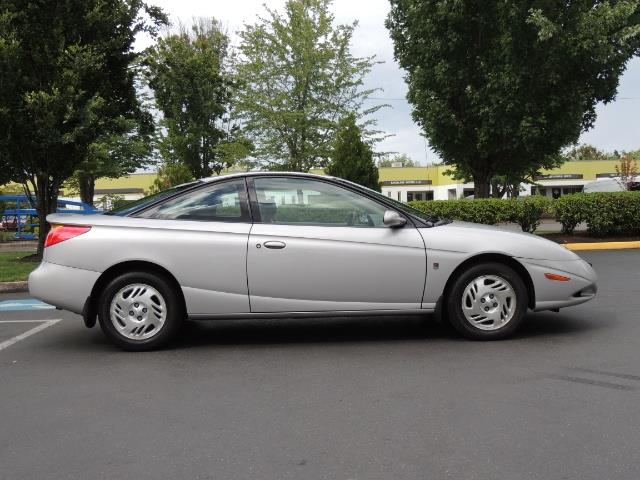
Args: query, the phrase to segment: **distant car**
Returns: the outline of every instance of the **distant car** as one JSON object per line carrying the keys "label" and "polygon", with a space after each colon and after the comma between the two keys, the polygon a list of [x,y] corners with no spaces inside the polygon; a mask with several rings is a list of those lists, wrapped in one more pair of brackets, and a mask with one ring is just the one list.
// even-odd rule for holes
{"label": "distant car", "polygon": [[[620,182],[620,178],[613,177],[593,181],[585,184],[582,191],[586,193],[599,192],[617,192],[625,190]],[[634,178],[634,180],[630,186],[632,191],[640,190],[640,176]]]}
{"label": "distant car", "polygon": [[28,278],[31,295],[53,305],[84,315],[86,326],[94,326],[97,317],[106,336],[126,350],[144,350],[159,347],[174,337],[183,319],[227,319],[281,317],[424,314],[437,311],[467,338],[483,340],[501,339],[514,333],[527,311],[556,309],[586,302],[596,296],[596,275],[590,265],[562,246],[539,237],[488,226],[438,219],[354,183],[331,177],[289,173],[243,173],[202,180],[176,187],[103,215],[50,214],[47,218],[53,227],[46,240],[43,262]]}

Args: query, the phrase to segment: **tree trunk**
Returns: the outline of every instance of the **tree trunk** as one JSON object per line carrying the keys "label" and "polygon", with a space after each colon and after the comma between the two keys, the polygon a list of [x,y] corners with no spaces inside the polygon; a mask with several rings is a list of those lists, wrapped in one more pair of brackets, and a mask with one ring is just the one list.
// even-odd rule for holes
{"label": "tree trunk", "polygon": [[483,198],[489,198],[491,189],[490,190],[490,185],[491,175],[485,171],[480,172],[473,172],[474,190],[474,199]]}
{"label": "tree trunk", "polygon": [[95,179],[93,175],[79,175],[79,185],[80,195],[81,201],[93,206],[93,202],[95,189]]}
{"label": "tree trunk", "polygon": [[506,185],[500,185],[499,183],[495,182],[491,182],[490,186],[491,192],[491,197],[501,199],[508,190]]}
{"label": "tree trunk", "polygon": [[55,213],[57,209],[58,190],[57,186],[51,184],[49,177],[46,175],[40,174],[36,176],[37,188],[37,193],[36,206],[38,217],[39,229],[37,255],[41,257],[43,253],[45,239],[50,229],[50,225],[46,220],[46,216],[51,213]]}

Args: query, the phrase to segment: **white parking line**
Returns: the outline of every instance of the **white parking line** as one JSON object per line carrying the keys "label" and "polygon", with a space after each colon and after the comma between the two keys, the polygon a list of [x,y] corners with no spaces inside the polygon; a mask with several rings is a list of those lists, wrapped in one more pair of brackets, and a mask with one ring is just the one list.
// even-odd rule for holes
{"label": "white parking line", "polygon": [[41,323],[41,324],[21,334],[0,343],[0,351],[7,348],[12,345],[53,325],[62,320],[60,319],[53,319],[49,320],[0,320],[0,324],[5,323],[32,323],[37,322]]}

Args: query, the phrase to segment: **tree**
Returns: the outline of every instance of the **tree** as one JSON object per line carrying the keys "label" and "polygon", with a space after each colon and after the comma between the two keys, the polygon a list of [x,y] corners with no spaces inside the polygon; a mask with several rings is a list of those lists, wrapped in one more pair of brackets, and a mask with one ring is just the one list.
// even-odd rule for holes
{"label": "tree", "polygon": [[166,162],[160,166],[157,172],[157,176],[150,190],[150,193],[156,193],[181,184],[190,182],[194,180],[194,176],[188,166],[180,162]]}
{"label": "tree", "polygon": [[[255,155],[261,165],[272,169],[302,171],[326,165],[339,120],[352,112],[358,112],[358,117],[362,119],[382,106],[362,110],[363,103],[374,90],[362,90],[363,78],[375,63],[373,57],[359,58],[350,53],[351,38],[356,24],[334,26],[334,17],[329,11],[331,0],[287,0],[283,14],[266,7],[267,17],[259,19],[256,24],[247,26],[241,33],[239,75],[244,82],[238,96],[238,109],[256,145]],[[368,129],[373,125],[369,121],[363,121],[364,133],[369,138],[378,133]]]}
{"label": "tree", "polygon": [[395,57],[407,72],[408,100],[413,104],[413,116],[445,163],[468,171],[474,180],[476,198],[488,197],[491,177],[512,171],[525,172],[558,153],[562,147],[576,142],[581,132],[591,127],[596,119],[595,105],[599,102],[608,102],[614,99],[620,77],[628,60],[637,53],[640,46],[639,23],[640,1],[605,2],[598,0],[575,2],[509,1],[487,1],[391,0],[391,10],[386,22],[395,46]]}
{"label": "tree", "polygon": [[576,145],[563,154],[564,158],[568,161],[600,160],[605,160],[614,156],[608,154],[594,146],[589,144],[584,144],[580,145]]}
{"label": "tree", "polygon": [[68,182],[73,189],[78,191],[82,201],[93,205],[95,182],[98,178],[118,178],[131,173],[149,162],[152,151],[152,138],[155,128],[151,115],[147,112],[140,112],[139,119],[120,117],[122,124],[120,128],[126,133],[105,134],[88,146],[86,158],[82,161]]}
{"label": "tree", "polygon": [[196,20],[189,30],[182,25],[177,33],[172,33],[159,40],[156,46],[151,49],[146,59],[146,76],[154,93],[157,106],[164,116],[161,124],[166,128],[160,142],[160,152],[165,161],[185,163],[195,178],[211,176],[213,172],[218,173],[249,153],[251,144],[244,139],[237,124],[232,121],[230,106],[235,84],[228,62],[228,37],[217,20],[210,18]]}
{"label": "tree", "polygon": [[0,0],[0,156],[3,163],[11,166],[13,180],[21,183],[37,208],[39,223],[39,241],[38,252],[42,253],[45,238],[50,228],[44,217],[56,210],[59,188],[87,157],[90,146],[106,133],[118,133],[119,120],[130,115],[137,107],[134,74],[130,67],[136,56],[132,49],[136,34],[143,31],[151,33],[166,19],[159,8],[148,6],[141,0]]}
{"label": "tree", "polygon": [[331,161],[326,170],[326,174],[348,180],[378,191],[380,191],[378,170],[373,159],[373,154],[369,145],[363,140],[361,130],[356,124],[355,115],[348,115],[340,123],[334,148],[331,155]]}
{"label": "tree", "polygon": [[630,190],[640,182],[639,177],[640,173],[638,169],[637,161],[632,156],[627,154],[621,157],[618,164],[615,166],[616,174],[618,178],[617,181],[624,190]]}
{"label": "tree", "polygon": [[135,65],[136,104],[130,112],[113,119],[112,125],[116,128],[104,132],[88,147],[86,156],[67,183],[72,189],[78,192],[82,201],[89,204],[93,204],[95,183],[98,178],[117,178],[130,174],[152,162],[156,132],[156,125],[148,95],[140,81],[139,65]]}
{"label": "tree", "polygon": [[386,168],[391,167],[395,163],[401,163],[403,167],[416,167],[420,165],[412,159],[406,154],[399,154],[392,156],[387,154],[378,161],[378,167],[382,168]]}

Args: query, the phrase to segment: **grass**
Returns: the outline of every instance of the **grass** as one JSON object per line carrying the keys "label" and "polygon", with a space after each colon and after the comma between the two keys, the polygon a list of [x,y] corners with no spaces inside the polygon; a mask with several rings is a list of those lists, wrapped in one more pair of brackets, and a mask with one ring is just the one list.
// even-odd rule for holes
{"label": "grass", "polygon": [[31,255],[34,252],[0,252],[0,282],[23,281],[27,280],[29,273],[37,267],[40,262],[36,260],[24,260],[23,258]]}

